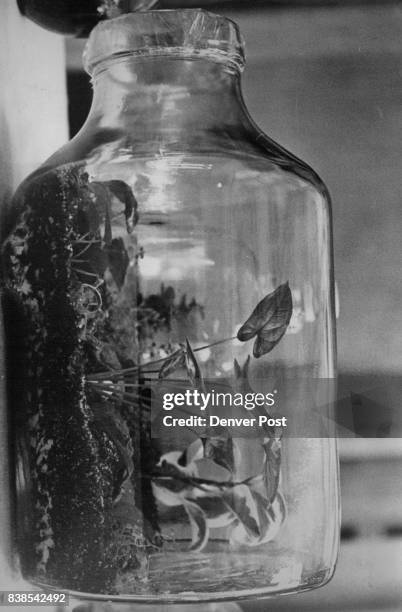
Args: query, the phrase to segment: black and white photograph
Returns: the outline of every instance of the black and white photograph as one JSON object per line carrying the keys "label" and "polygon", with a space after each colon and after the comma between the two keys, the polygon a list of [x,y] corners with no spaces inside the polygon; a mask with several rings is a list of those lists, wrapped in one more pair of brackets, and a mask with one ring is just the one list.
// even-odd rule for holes
{"label": "black and white photograph", "polygon": [[0,0],[0,609],[22,612],[394,612],[402,611],[402,4],[398,0]]}

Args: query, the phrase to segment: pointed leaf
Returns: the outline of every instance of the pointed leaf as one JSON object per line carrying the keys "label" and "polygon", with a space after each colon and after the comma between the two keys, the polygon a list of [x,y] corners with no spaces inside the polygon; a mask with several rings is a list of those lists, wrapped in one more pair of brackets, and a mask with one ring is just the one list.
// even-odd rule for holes
{"label": "pointed leaf", "polygon": [[104,220],[104,241],[106,244],[110,244],[112,237],[110,206],[110,201],[111,197],[108,189],[105,183],[101,182],[92,182],[87,185],[94,195],[95,204],[98,214],[100,220]]}
{"label": "pointed leaf", "polygon": [[[278,492],[272,503],[267,505],[266,500],[260,496],[254,495],[261,514],[260,526],[261,524],[261,535],[259,539],[258,544],[266,543],[273,540],[277,536],[280,529],[286,518],[286,505],[283,496]],[[257,496],[260,500],[258,503]]]}
{"label": "pointed leaf", "polygon": [[114,238],[110,243],[106,245],[104,250],[107,255],[108,265],[114,280],[119,289],[123,286],[129,262],[129,258],[123,240],[120,236],[119,238]]}
{"label": "pointed leaf", "polygon": [[277,438],[272,438],[265,440],[264,445],[265,456],[264,477],[267,498],[271,504],[277,494],[279,482],[281,461],[281,441]]}
{"label": "pointed leaf", "polygon": [[184,507],[188,515],[190,521],[192,533],[192,542],[190,550],[195,552],[199,552],[204,548],[208,541],[209,535],[209,530],[206,517],[202,509],[196,503],[189,500],[185,500]]}
{"label": "pointed leaf", "polygon": [[185,364],[188,376],[190,381],[193,386],[203,387],[203,381],[201,371],[193,350],[188,339],[186,338]]}
{"label": "pointed leaf", "polygon": [[215,436],[213,437],[208,437],[204,443],[204,457],[210,459],[233,474],[234,470],[234,451],[232,438]]}
{"label": "pointed leaf", "polygon": [[127,230],[130,234],[131,233],[138,220],[138,203],[131,189],[124,181],[118,180],[111,180],[103,182],[104,184],[116,198],[120,200],[125,206],[124,212],[126,220]]}
{"label": "pointed leaf", "polygon": [[250,360],[250,354],[244,364],[242,368],[237,360],[238,359],[234,359],[234,390],[240,393],[245,394],[249,392],[254,392],[254,391],[249,382],[248,374],[249,370]]}
{"label": "pointed leaf", "polygon": [[271,541],[277,536],[280,528],[286,517],[286,507],[282,496],[278,493],[272,505],[263,496],[251,489],[251,494],[255,503],[258,518],[259,532],[258,536],[254,535],[246,530],[243,524],[239,522],[231,532],[230,537],[231,542],[250,546],[254,546]]}
{"label": "pointed leaf", "polygon": [[108,181],[94,181],[89,183],[89,188],[95,195],[95,201],[98,211],[101,213],[102,219],[108,209],[110,212],[110,204],[113,197],[120,201],[124,206],[123,210],[126,222],[127,233],[131,233],[138,220],[138,203],[130,187],[124,181],[118,180],[110,180]]}
{"label": "pointed leaf", "polygon": [[278,286],[276,290],[269,294],[258,304],[249,318],[239,330],[236,337],[241,341],[246,341],[258,335],[253,351],[254,356],[257,358],[267,353],[272,350],[282,337],[285,332],[290,320],[292,312],[292,297],[288,282]]}
{"label": "pointed leaf", "polygon": [[190,443],[187,447],[183,453],[186,466],[194,466],[196,461],[203,458],[203,445],[201,439],[197,439]]}
{"label": "pointed leaf", "polygon": [[251,494],[249,487],[245,484],[239,484],[229,490],[224,491],[222,497],[225,502],[238,520],[243,526],[246,532],[251,537],[255,538],[260,536],[260,529],[258,523],[258,513],[255,502]]}
{"label": "pointed leaf", "polygon": [[253,347],[253,355],[256,359],[271,351],[279,342],[285,333],[288,325],[288,323],[277,328],[271,329],[267,329],[263,328],[258,334]]}

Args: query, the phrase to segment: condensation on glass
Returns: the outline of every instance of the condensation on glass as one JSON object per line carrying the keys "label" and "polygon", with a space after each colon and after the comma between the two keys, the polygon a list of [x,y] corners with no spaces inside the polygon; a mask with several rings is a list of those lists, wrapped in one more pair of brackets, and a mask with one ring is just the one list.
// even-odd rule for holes
{"label": "condensation on glass", "polygon": [[[118,599],[145,601],[201,601],[260,596],[309,589],[326,583],[334,571],[338,538],[338,482],[335,440],[325,428],[332,414],[330,386],[324,394],[317,383],[334,379],[334,337],[330,210],[326,187],[311,169],[260,132],[248,114],[241,95],[240,75],[245,59],[237,26],[227,19],[199,10],[149,12],[118,17],[95,27],[84,58],[94,84],[94,101],[89,117],[79,134],[25,181],[16,194],[3,248],[5,283],[4,299],[8,349],[8,392],[14,438],[16,530],[22,575],[37,585]],[[287,415],[287,425],[269,422],[247,431],[209,424],[210,406],[203,412],[205,423],[163,428],[163,394],[222,391],[240,397],[276,396],[275,401],[251,408],[238,403],[236,413],[239,417]],[[187,418],[191,411],[185,400],[177,412]]]}

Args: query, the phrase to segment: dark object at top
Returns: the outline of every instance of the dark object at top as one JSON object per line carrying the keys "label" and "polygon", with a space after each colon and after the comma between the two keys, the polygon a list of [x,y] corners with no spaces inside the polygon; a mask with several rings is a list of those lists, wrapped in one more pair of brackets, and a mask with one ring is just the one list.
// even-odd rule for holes
{"label": "dark object at top", "polygon": [[78,37],[87,37],[95,25],[102,20],[116,17],[122,14],[150,8],[156,4],[157,0],[17,0],[18,5],[21,13],[42,27],[63,34]]}
{"label": "dark object at top", "polygon": [[[126,13],[148,10],[152,8],[160,9],[193,8],[205,8],[213,11],[217,9],[220,11],[226,7],[235,8],[239,10],[249,10],[255,7],[272,7],[331,6],[340,4],[349,5],[364,3],[369,4],[375,4],[379,0],[16,0],[21,13],[39,25],[49,30],[69,36],[80,37],[88,37],[91,31],[99,21],[116,17]],[[386,0],[386,2],[395,2],[395,0]]]}

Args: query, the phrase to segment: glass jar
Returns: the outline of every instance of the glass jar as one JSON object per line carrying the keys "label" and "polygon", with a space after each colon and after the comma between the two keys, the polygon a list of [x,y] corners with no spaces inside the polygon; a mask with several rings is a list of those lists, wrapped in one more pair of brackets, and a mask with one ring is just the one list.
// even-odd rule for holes
{"label": "glass jar", "polygon": [[201,10],[147,12],[124,16],[98,25],[90,36],[85,61],[94,83],[94,101],[87,121],[78,135],[24,182],[16,194],[4,248],[6,325],[8,332],[8,384],[15,453],[17,539],[23,575],[37,585],[101,597],[154,603],[237,599],[303,590],[325,584],[333,574],[337,551],[339,515],[336,444],[331,429],[335,350],[330,207],[326,186],[309,167],[261,133],[248,114],[241,95],[240,75],[244,62],[243,45],[235,23]]}

